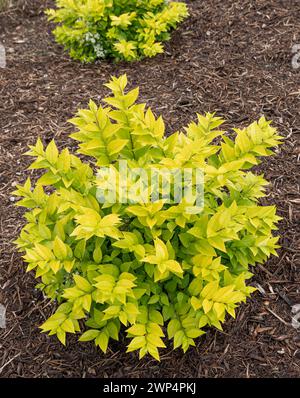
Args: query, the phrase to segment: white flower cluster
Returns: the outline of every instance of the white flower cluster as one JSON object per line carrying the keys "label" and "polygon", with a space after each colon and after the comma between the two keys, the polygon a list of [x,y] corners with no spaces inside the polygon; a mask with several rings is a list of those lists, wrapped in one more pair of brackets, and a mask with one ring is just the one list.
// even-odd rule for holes
{"label": "white flower cluster", "polygon": [[103,47],[100,40],[100,35],[97,33],[93,34],[89,32],[87,32],[85,36],[85,42],[92,44],[94,50],[97,56],[97,58],[105,58],[106,56],[106,52]]}

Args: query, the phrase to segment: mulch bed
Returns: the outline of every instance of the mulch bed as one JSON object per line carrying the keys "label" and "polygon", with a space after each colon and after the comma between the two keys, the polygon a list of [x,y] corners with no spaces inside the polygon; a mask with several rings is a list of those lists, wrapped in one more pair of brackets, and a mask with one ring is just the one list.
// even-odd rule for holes
{"label": "mulch bed", "polygon": [[[1,242],[0,302],[7,307],[7,328],[0,331],[0,377],[245,377],[300,377],[300,331],[291,326],[291,305],[300,302],[299,233],[300,87],[300,71],[292,68],[292,45],[300,42],[300,3],[296,0],[222,0],[188,1],[191,16],[174,34],[163,55],[139,62],[115,64],[111,62],[83,65],[71,60],[54,41],[43,10],[53,2],[40,0],[23,1],[23,5],[0,14],[0,41],[6,46],[8,68],[0,70],[0,227]],[[24,181],[30,172],[25,170],[30,160],[23,155],[28,144],[33,144],[40,135],[45,143],[54,137],[59,147],[74,147],[74,143],[67,138],[73,127],[65,122],[81,107],[85,107],[91,97],[98,103],[108,92],[103,86],[112,74],[120,74],[126,72],[132,86],[140,85],[141,99],[150,105],[157,114],[163,114],[168,132],[172,133],[194,119],[196,112],[215,111],[226,119],[228,128],[245,126],[263,114],[273,120],[274,124],[287,139],[273,158],[267,158],[259,169],[270,182],[269,193],[262,203],[276,204],[283,219],[280,223],[281,246],[278,258],[272,257],[264,267],[257,266],[252,283],[260,289],[240,308],[236,319],[227,320],[223,333],[212,329],[197,341],[197,346],[184,354],[180,350],[172,351],[171,344],[162,354],[161,363],[149,358],[138,361],[136,354],[126,354],[125,338],[111,346],[108,353],[104,355],[90,343],[79,344],[75,336],[68,339],[67,347],[63,347],[55,338],[40,334],[38,327],[55,308],[34,289],[35,281],[32,274],[24,272],[24,264],[12,243],[24,222],[22,218],[23,210],[15,207],[11,193],[16,183]]]}

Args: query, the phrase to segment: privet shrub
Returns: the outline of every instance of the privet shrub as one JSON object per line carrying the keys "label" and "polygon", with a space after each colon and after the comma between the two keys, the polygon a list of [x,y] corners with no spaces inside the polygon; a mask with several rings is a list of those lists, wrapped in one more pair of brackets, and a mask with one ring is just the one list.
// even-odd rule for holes
{"label": "privet shrub", "polygon": [[119,60],[134,60],[146,57],[150,57],[163,52],[162,42],[168,40],[170,36],[170,30],[176,28],[177,24],[187,17],[188,13],[186,4],[179,2],[159,0],[56,0],[57,9],[51,9],[47,11],[49,18],[59,24],[54,31],[57,42],[63,45],[70,53],[71,57],[85,62],[89,62],[103,58],[115,58]]}
{"label": "privet shrub", "polygon": [[[245,300],[255,289],[245,283],[251,277],[249,266],[264,262],[272,254],[276,255],[278,237],[271,237],[278,218],[274,206],[260,206],[257,201],[264,195],[265,179],[249,170],[261,162],[257,157],[272,155],[271,148],[280,143],[281,138],[264,118],[244,129],[235,129],[235,140],[230,139],[219,128],[223,121],[212,114],[198,115],[198,121],[185,128],[185,134],[177,132],[165,139],[163,117],[156,118],[146,104],[137,104],[138,88],[125,93],[127,81],[125,74],[119,78],[113,78],[107,86],[113,94],[103,101],[111,107],[98,106],[91,101],[87,110],[79,110],[77,116],[71,121],[79,130],[70,136],[80,142],[78,153],[95,158],[93,168],[65,149],[59,152],[53,140],[45,149],[40,139],[26,154],[35,158],[29,169],[46,169],[33,188],[29,179],[15,191],[15,195],[23,198],[17,204],[30,209],[25,215],[27,222],[16,242],[20,250],[25,252],[24,259],[28,264],[27,271],[34,270],[36,277],[41,279],[38,288],[60,304],[55,313],[41,327],[42,331],[56,336],[65,345],[66,333],[80,332],[85,322],[85,330],[79,341],[93,340],[105,353],[110,339],[117,340],[121,329],[125,329],[130,340],[128,351],[138,350],[141,358],[147,353],[159,360],[158,348],[166,346],[162,339],[166,334],[173,342],[174,348],[181,347],[185,352],[209,325],[220,329],[227,313],[234,318],[237,305]],[[135,193],[139,186],[139,174],[126,180],[119,178],[123,186],[130,186],[132,194],[128,203],[99,203],[97,191],[110,183],[104,174],[95,173],[95,168],[108,167],[119,177],[120,160],[127,161],[130,168],[139,167],[146,171],[168,169],[204,169],[204,208],[196,204],[197,195],[192,195],[177,203],[160,198],[152,203],[148,195],[141,203],[134,203]],[[196,184],[192,178],[191,187]]]}

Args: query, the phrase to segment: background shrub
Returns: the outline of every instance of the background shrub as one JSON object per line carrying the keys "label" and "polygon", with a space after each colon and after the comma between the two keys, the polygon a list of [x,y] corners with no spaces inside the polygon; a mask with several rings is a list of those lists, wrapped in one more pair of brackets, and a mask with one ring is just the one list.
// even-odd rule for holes
{"label": "background shrub", "polygon": [[63,45],[70,53],[71,57],[86,62],[93,61],[97,59],[110,58],[133,60],[145,57],[151,57],[164,51],[162,42],[170,38],[170,30],[176,28],[177,24],[188,15],[187,7],[184,3],[161,0],[111,0],[107,1],[101,0],[56,0],[57,9],[47,10],[48,17],[59,24],[54,31],[57,42]]}
{"label": "background shrub", "polygon": [[[23,186],[17,186],[16,195],[22,198],[17,204],[30,209],[25,215],[27,222],[16,242],[28,264],[27,271],[34,270],[36,277],[41,279],[38,286],[46,295],[60,304],[55,313],[41,327],[42,331],[55,334],[64,345],[66,334],[80,332],[83,325],[79,320],[85,320],[86,330],[80,337],[81,341],[93,340],[105,353],[110,339],[118,339],[121,327],[125,328],[130,341],[128,351],[138,350],[142,358],[147,352],[159,360],[158,348],[166,346],[162,339],[166,333],[173,342],[174,348],[181,347],[185,352],[209,325],[221,329],[226,314],[235,317],[235,308],[256,289],[245,284],[250,277],[249,266],[264,262],[272,254],[276,255],[278,237],[271,236],[279,217],[274,206],[259,206],[258,201],[264,194],[264,188],[267,184],[263,177],[252,173],[251,167],[260,163],[258,157],[272,155],[271,147],[278,145],[281,138],[264,118],[244,129],[235,129],[235,140],[230,139],[219,128],[223,121],[212,114],[198,115],[197,123],[192,122],[185,129],[185,134],[177,132],[165,139],[163,117],[156,118],[146,105],[136,103],[139,93],[138,88],[125,93],[127,80],[124,74],[119,78],[113,78],[107,86],[113,94],[103,100],[109,107],[98,106],[91,101],[88,109],[80,110],[72,122],[79,130],[71,136],[80,143],[78,153],[93,157],[96,163],[90,165],[82,161],[66,148],[59,152],[53,140],[45,149],[40,139],[26,154],[35,157],[30,169],[46,169],[33,188],[29,178]],[[125,181],[120,178],[119,160],[126,160],[131,168],[140,167],[147,171],[155,169],[202,169],[204,173],[204,207],[199,209],[194,196],[175,204],[162,198],[152,203],[148,195],[143,203],[98,202],[97,190],[109,186],[109,181],[93,170],[105,166],[113,170],[119,181],[133,189],[132,198],[140,180],[140,174]],[[193,178],[185,188],[197,186]]]}

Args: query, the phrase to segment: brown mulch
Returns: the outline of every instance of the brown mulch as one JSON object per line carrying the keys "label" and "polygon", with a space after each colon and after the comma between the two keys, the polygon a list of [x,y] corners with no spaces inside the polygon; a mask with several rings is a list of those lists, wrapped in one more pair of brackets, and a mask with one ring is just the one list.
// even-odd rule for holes
{"label": "brown mulch", "polygon": [[[261,377],[300,377],[300,331],[291,326],[291,306],[300,302],[299,234],[300,86],[300,71],[292,68],[292,45],[300,42],[300,3],[296,0],[205,0],[188,1],[191,16],[174,34],[163,55],[131,64],[104,62],[85,66],[71,60],[54,41],[42,10],[53,2],[40,0],[30,1],[24,0],[22,6],[0,14],[0,41],[5,45],[7,53],[7,69],[0,69],[0,228],[1,241],[0,302],[7,307],[7,328],[0,330],[0,377]],[[120,74],[126,72],[128,76],[131,85],[140,85],[141,99],[151,105],[157,114],[163,114],[169,134],[195,118],[195,112],[215,111],[227,119],[228,127],[243,126],[265,114],[287,139],[277,152],[276,157],[266,159],[260,169],[271,183],[265,203],[275,203],[283,219],[280,223],[281,246],[278,258],[272,257],[264,267],[256,267],[252,283],[260,289],[239,309],[237,318],[226,321],[223,333],[212,329],[185,354],[168,346],[159,363],[149,357],[138,362],[136,354],[126,354],[125,338],[112,345],[107,355],[103,354],[90,343],[79,344],[74,336],[70,338],[65,348],[52,337],[40,334],[38,327],[54,308],[36,289],[33,276],[24,272],[24,264],[12,243],[24,222],[22,218],[23,210],[15,207],[11,195],[15,183],[23,181],[31,173],[25,170],[30,160],[22,155],[28,144],[33,144],[40,135],[45,143],[54,137],[60,147],[75,145],[67,138],[73,127],[66,123],[79,107],[85,107],[90,97],[99,102],[108,92],[102,87],[112,74]]]}

